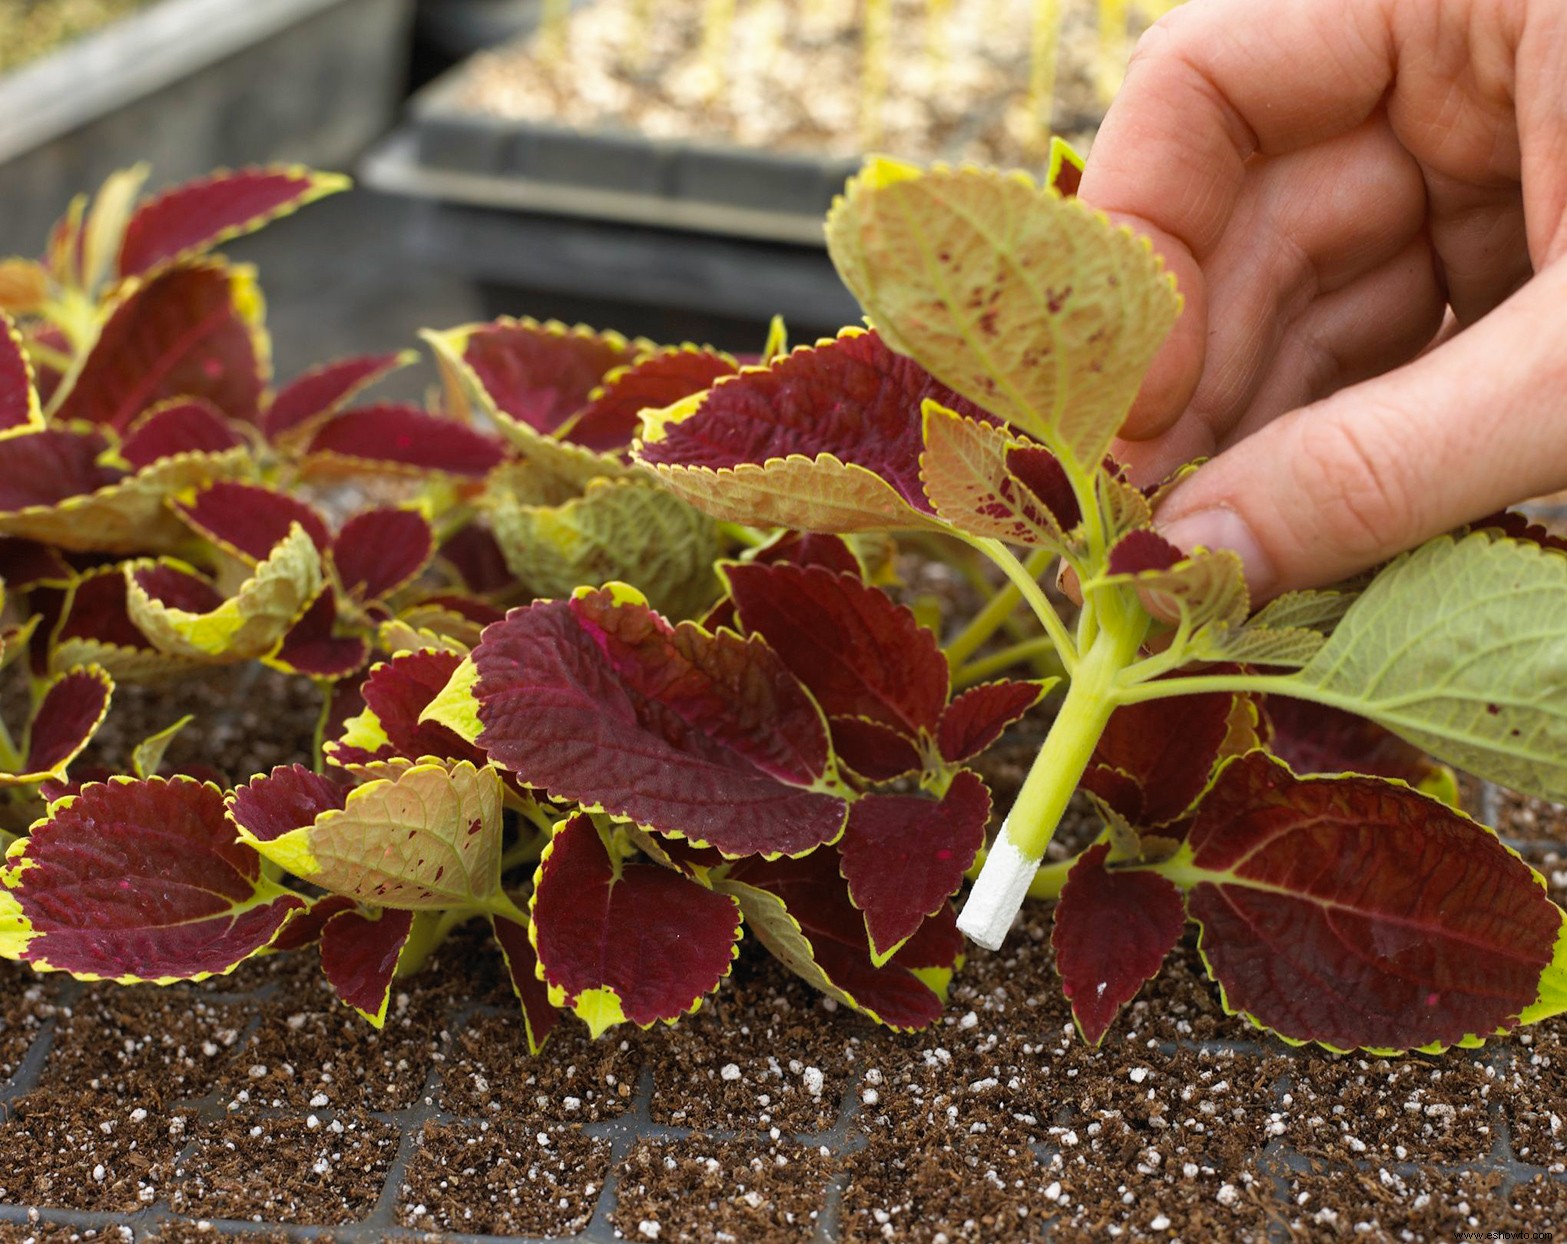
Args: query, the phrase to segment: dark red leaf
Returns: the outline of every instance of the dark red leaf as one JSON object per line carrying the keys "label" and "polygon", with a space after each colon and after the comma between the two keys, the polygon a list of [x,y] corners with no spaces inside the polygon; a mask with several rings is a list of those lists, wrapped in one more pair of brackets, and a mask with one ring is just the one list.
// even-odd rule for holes
{"label": "dark red leaf", "polygon": [[560,1019],[561,1012],[549,1002],[547,986],[537,977],[536,968],[538,960],[529,938],[527,927],[515,921],[493,915],[492,926],[496,939],[502,950],[511,983],[521,1005],[530,1051],[537,1054]]}
{"label": "dark red leaf", "polygon": [[0,450],[0,514],[36,507],[52,507],[69,498],[87,494],[123,478],[124,472],[97,463],[108,444],[99,433],[52,428],[8,437]]}
{"label": "dark red leaf", "polygon": [[624,451],[640,432],[643,409],[661,409],[711,387],[717,381],[738,371],[734,361],[714,350],[688,347],[663,351],[644,358],[613,374],[561,431],[563,439],[601,453]]}
{"label": "dark red leaf", "polygon": [[1098,796],[1135,827],[1152,827],[1164,824],[1182,815],[1207,785],[1229,730],[1234,697],[1226,692],[1150,700],[1116,709],[1099,741],[1080,785]]}
{"label": "dark red leaf", "polygon": [[[949,904],[931,920],[882,967],[875,966],[871,959],[863,915],[851,904],[846,884],[838,872],[836,852],[818,851],[800,858],[769,861],[748,858],[733,865],[728,879],[777,897],[809,945],[811,957],[831,985],[880,1021],[901,1030],[925,1027],[941,1015],[942,999],[914,973],[923,968],[951,968],[962,953],[962,939]],[[799,970],[773,929],[748,915],[748,929],[790,966]]]}
{"label": "dark red leaf", "polygon": [[471,522],[446,539],[440,546],[439,557],[456,571],[465,587],[470,591],[488,595],[498,593],[515,584],[515,579],[492,532],[480,523]]}
{"label": "dark red leaf", "polygon": [[220,480],[199,490],[192,499],[172,501],[173,508],[190,527],[210,541],[231,550],[255,564],[265,560],[298,522],[321,551],[332,543],[324,519],[312,506],[286,493],[261,485]]}
{"label": "dark red leaf", "polygon": [[1167,569],[1185,558],[1185,553],[1152,530],[1140,529],[1131,532],[1121,538],[1111,550],[1108,565],[1108,573],[1117,575]]}
{"label": "dark red leaf", "polygon": [[163,459],[184,453],[203,453],[216,454],[245,444],[244,438],[238,434],[221,411],[207,401],[176,399],[149,410],[134,420],[119,447],[120,456],[136,471]]}
{"label": "dark red leaf", "polygon": [[362,668],[369,656],[369,643],[362,634],[336,634],[337,610],[332,590],[324,589],[294,624],[268,659],[271,663],[308,677],[335,680],[345,678]]}
{"label": "dark red leaf", "polygon": [[218,789],[186,779],[152,779],[90,786],[32,830],[14,893],[34,935],[21,955],[32,963],[85,976],[147,980],[192,978],[226,971],[267,945],[304,900],[263,880],[260,856],[236,839]]}
{"label": "dark red leaf", "polygon": [[318,942],[325,926],[335,915],[358,907],[356,900],[340,895],[328,894],[312,901],[308,909],[291,920],[272,945],[273,951],[284,952],[300,950]]}
{"label": "dark red leaf", "polygon": [[1024,715],[1039,699],[1042,693],[1041,684],[1024,681],[999,681],[975,686],[952,700],[941,719],[938,735],[939,752],[949,764],[960,764],[982,753],[996,741],[1006,727]]}
{"label": "dark red leaf", "polygon": [[468,335],[463,357],[500,410],[546,435],[588,404],[589,397],[611,370],[629,364],[636,355],[633,346],[617,336],[524,321],[503,320],[476,330]]}
{"label": "dark red leaf", "polygon": [[834,748],[839,759],[856,773],[873,782],[889,781],[902,775],[919,771],[924,767],[926,758],[915,740],[893,728],[860,718],[837,717],[828,719]]}
{"label": "dark red leaf", "polygon": [[807,693],[765,644],[724,632],[712,637],[691,623],[672,627],[643,604],[616,604],[609,590],[599,590],[571,600],[536,603],[489,627],[474,653],[480,742],[491,758],[533,786],[738,855],[805,851],[840,835],[847,809],[841,798],[811,790],[828,772],[827,730]]}
{"label": "dark red leaf", "polygon": [[1550,533],[1545,527],[1531,521],[1526,515],[1513,511],[1500,511],[1470,524],[1469,529],[1473,531],[1486,531],[1513,539],[1531,542],[1543,548],[1559,551],[1567,551],[1567,539]]}
{"label": "dark red leaf", "polygon": [[312,824],[322,813],[346,807],[347,790],[338,783],[299,764],[274,767],[270,773],[254,776],[248,784],[236,788],[228,797],[228,810],[234,821],[259,841],[272,841],[294,830]]}
{"label": "dark red leaf", "polygon": [[1022,447],[1009,450],[1007,454],[1007,468],[1049,512],[1063,532],[1071,532],[1081,521],[1081,510],[1071,483],[1058,459],[1045,448]]}
{"label": "dark red leaf", "polygon": [[436,607],[446,610],[482,627],[503,619],[505,612],[479,598],[458,593],[442,593],[421,599],[418,603],[420,607]]}
{"label": "dark red leaf", "polygon": [[81,751],[89,742],[108,709],[114,685],[101,670],[77,668],[62,676],[52,684],[35,712],[29,729],[25,770],[30,773],[45,773],[62,766]]}
{"label": "dark red leaf", "polygon": [[1272,732],[1268,748],[1298,774],[1335,774],[1349,772],[1399,779],[1417,787],[1437,770],[1436,763],[1422,751],[1373,722],[1345,711],[1285,697],[1272,697],[1264,707]]}
{"label": "dark red leaf", "polygon": [[209,581],[195,574],[166,563],[155,563],[141,567],[132,572],[136,583],[154,600],[169,607],[197,614],[209,612],[220,606],[224,599]]}
{"label": "dark red leaf", "polygon": [[434,538],[429,523],[416,511],[389,507],[361,511],[345,522],[332,547],[332,556],[342,587],[357,601],[381,600],[412,581],[426,566],[434,553]]}
{"label": "dark red leaf", "polygon": [[914,794],[866,794],[854,803],[840,847],[841,867],[854,905],[862,910],[874,957],[882,960],[917,931],[957,890],[984,841],[991,806],[988,789],[975,773],[963,769],[955,777],[944,798],[939,801]]}
{"label": "dark red leaf", "polygon": [[429,756],[452,760],[470,760],[481,766],[487,761],[483,752],[438,722],[419,722],[419,716],[446,684],[460,663],[460,657],[446,652],[424,651],[400,654],[375,667],[361,688],[366,707],[374,714],[390,744],[373,755],[351,747],[333,746],[331,755],[341,763],[362,763],[369,760],[399,757],[414,760]]}
{"label": "dark red leaf", "polygon": [[0,537],[0,580],[12,591],[25,591],[40,585],[63,586],[75,577],[75,571],[59,551],[43,543],[17,537]]}
{"label": "dark red leaf", "polygon": [[380,908],[374,918],[356,907],[334,915],[322,929],[320,950],[323,973],[342,1001],[374,1020],[384,1017],[399,957],[411,931],[413,911]]}
{"label": "dark red leaf", "polygon": [[1055,910],[1052,941],[1065,995],[1072,1003],[1074,1018],[1086,1041],[1098,1045],[1122,1006],[1133,999],[1145,981],[1154,976],[1186,925],[1181,893],[1170,881],[1150,871],[1105,869],[1110,845],[1101,842],[1084,853],[1071,869]]}
{"label": "dark red leaf", "polygon": [[860,717],[888,727],[914,740],[935,734],[947,702],[950,669],[934,634],[920,624],[911,611],[855,575],[837,574],[822,567],[752,564],[729,565],[724,572],[744,630],[761,636],[811,692],[829,718]]}
{"label": "dark red leaf", "polygon": [[38,401],[32,381],[31,369],[22,348],[22,342],[9,317],[0,311],[0,432],[21,428],[37,422],[39,417]]}
{"label": "dark red leaf", "polygon": [[[688,1013],[727,975],[741,931],[740,908],[732,898],[707,889],[673,871],[654,864],[612,861],[591,818],[578,814],[557,829],[540,865],[532,909],[536,950],[547,983],[564,994],[566,1005],[579,1005],[583,993],[610,990],[625,1018],[643,1028]],[[592,1013],[582,1015],[597,1032],[602,1026]]]}
{"label": "dark red leaf", "polygon": [[346,460],[364,466],[421,472],[436,471],[469,477],[481,477],[503,460],[507,453],[499,441],[449,417],[435,415],[413,406],[382,404],[343,412],[331,418],[311,439],[307,453]]}
{"label": "dark red leaf", "polygon": [[302,374],[279,392],[262,416],[261,427],[267,438],[274,441],[288,433],[298,431],[339,411],[359,393],[403,365],[410,357],[400,352],[373,356],[360,356],[337,360]]}
{"label": "dark red leaf", "polygon": [[[803,566],[819,565],[835,572],[863,577],[863,567],[851,548],[841,536],[833,534],[785,531],[750,555],[747,560],[765,565],[788,564]],[[725,595],[701,621],[707,630],[715,630],[722,626],[738,629],[737,616],[732,599]]]}
{"label": "dark red leaf", "polygon": [[921,404],[930,398],[962,415],[989,420],[977,407],[939,383],[912,360],[888,350],[875,331],[842,336],[823,345],[790,353],[763,370],[747,371],[713,389],[691,417],[666,427],[660,440],[645,445],[639,454],[647,463],[722,469],[797,455],[813,458],[824,453],[870,470],[891,485],[909,505],[928,514],[932,511],[919,481],[919,459],[923,446]]}
{"label": "dark red leaf", "polygon": [[1530,869],[1485,829],[1435,800],[1377,778],[1297,778],[1265,753],[1253,752],[1228,763],[1200,805],[1187,838],[1191,869],[1199,876],[1187,895],[1188,914],[1202,925],[1201,949],[1230,1007],[1293,1039],[1318,1041],[1335,1048],[1404,1048],[1454,1044],[1471,1034],[1486,1036],[1515,1022],[1534,1001],[1561,928],[1562,915]]}
{"label": "dark red leaf", "polygon": [[53,635],[55,643],[71,639],[93,640],[125,648],[146,649],[152,647],[146,637],[131,619],[128,611],[126,582],[120,565],[110,565],[84,574],[74,585]]}
{"label": "dark red leaf", "polygon": [[225,241],[248,232],[316,198],[346,186],[344,179],[319,175],[299,168],[271,167],[222,172],[172,188],[138,207],[128,224],[118,258],[118,272],[122,277],[140,275],[168,262],[201,253]]}
{"label": "dark red leaf", "polygon": [[56,414],[60,420],[81,420],[125,429],[143,411],[174,397],[206,399],[231,418],[253,423],[264,386],[263,354],[258,346],[259,329],[242,278],[220,264],[203,264],[172,269],[131,293],[112,313]]}

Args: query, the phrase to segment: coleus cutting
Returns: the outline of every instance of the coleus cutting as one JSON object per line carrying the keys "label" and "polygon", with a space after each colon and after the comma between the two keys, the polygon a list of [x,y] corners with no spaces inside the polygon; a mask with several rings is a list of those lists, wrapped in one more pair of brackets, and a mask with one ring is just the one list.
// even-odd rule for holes
{"label": "coleus cutting", "polygon": [[[839,533],[893,530],[951,537],[995,562],[1012,586],[951,647],[966,661],[1022,598],[1034,612],[1042,638],[1006,649],[1001,664],[1050,648],[1070,680],[1053,725],[976,879],[958,927],[981,945],[999,947],[1027,893],[1058,898],[1054,938],[1065,987],[1084,1035],[1096,1041],[1192,921],[1227,1007],[1291,1040],[1392,1050],[1468,1044],[1567,1007],[1565,920],[1537,874],[1487,830],[1420,789],[1450,790],[1450,776],[1418,759],[1419,749],[1501,784],[1553,799],[1567,798],[1567,713],[1561,693],[1567,558],[1509,515],[1424,545],[1354,586],[1286,595],[1253,611],[1237,556],[1219,549],[1182,553],[1154,531],[1153,509],[1162,487],[1136,488],[1106,452],[1181,304],[1149,245],[1074,201],[1075,163],[1058,151],[1049,184],[976,168],[924,170],[873,158],[836,204],[826,224],[832,258],[871,321],[646,416],[635,456],[682,496],[721,519]],[[1040,872],[1038,867],[1074,792],[1084,789],[1100,808],[1106,829],[1086,851]],[[1076,574],[1083,600],[1072,625],[1041,588],[1039,575],[1058,560]],[[1279,757],[1267,754],[1263,699],[1330,711],[1280,712]]]}

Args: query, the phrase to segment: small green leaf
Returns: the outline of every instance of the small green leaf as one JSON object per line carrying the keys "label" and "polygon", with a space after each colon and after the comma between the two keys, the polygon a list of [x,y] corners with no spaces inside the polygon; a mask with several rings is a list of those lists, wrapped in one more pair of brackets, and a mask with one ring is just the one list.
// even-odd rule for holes
{"label": "small green leaf", "polygon": [[1567,557],[1532,544],[1475,533],[1459,540],[1443,536],[1396,560],[1375,577],[1345,615],[1326,644],[1297,676],[1302,696],[1366,716],[1462,770],[1553,801],[1567,799]]}
{"label": "small green leaf", "polygon": [[145,739],[134,748],[132,756],[132,768],[138,778],[146,779],[157,776],[167,750],[174,739],[195,717],[187,713],[169,726]]}
{"label": "small green leaf", "polygon": [[874,157],[834,206],[827,222],[828,247],[842,277],[893,349],[910,356],[959,393],[1028,432],[1086,471],[1095,467],[1122,422],[1154,354],[1175,322],[1181,301],[1150,244],[1081,204],[1035,184],[1022,174],[972,168],[922,170]]}

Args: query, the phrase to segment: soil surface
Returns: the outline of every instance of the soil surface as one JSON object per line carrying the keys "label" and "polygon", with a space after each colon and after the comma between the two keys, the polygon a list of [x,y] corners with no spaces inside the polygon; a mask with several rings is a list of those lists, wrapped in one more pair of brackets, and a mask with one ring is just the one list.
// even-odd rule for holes
{"label": "soil surface", "polygon": [[1097,5],[1090,0],[1065,0],[1059,5],[1058,56],[1051,107],[1044,113],[1030,97],[1030,48],[1035,13],[1047,7],[1018,0],[888,0],[887,42],[866,41],[863,5],[823,0],[757,0],[736,6],[727,38],[704,17],[724,5],[654,5],[645,0],[591,0],[574,11],[558,46],[547,33],[474,59],[456,99],[466,109],[515,120],[550,122],[588,130],[636,130],[655,138],[723,144],[820,156],[855,156],[871,148],[912,160],[970,160],[1006,166],[1037,165],[1043,153],[1041,119],[1075,144],[1087,144],[1105,105],[1099,84],[1114,88],[1125,47],[1100,47]]}

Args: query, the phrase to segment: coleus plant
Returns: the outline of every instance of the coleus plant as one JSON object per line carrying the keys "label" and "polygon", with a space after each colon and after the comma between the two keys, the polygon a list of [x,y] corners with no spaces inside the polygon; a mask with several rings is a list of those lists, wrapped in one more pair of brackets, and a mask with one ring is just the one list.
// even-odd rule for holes
{"label": "coleus plant", "polygon": [[[1163,486],[1136,488],[1107,453],[1151,359],[1179,314],[1179,295],[1149,245],[1074,201],[1076,162],[1058,151],[1048,184],[980,168],[926,170],[873,158],[836,204],[826,224],[832,258],[871,321],[646,416],[635,456],[682,496],[721,519],[838,533],[898,530],[953,538],[993,561],[1012,585],[959,640],[966,658],[1021,597],[1069,679],[1056,718],[968,896],[958,927],[981,945],[999,947],[1027,893],[1057,897],[1054,938],[1065,987],[1082,1031],[1096,1041],[1192,921],[1226,1006],[1291,1040],[1388,1050],[1464,1045],[1567,1008],[1565,920],[1538,875],[1489,831],[1423,790],[1451,789],[1441,769],[1411,760],[1421,749],[1484,778],[1549,799],[1567,798],[1567,715],[1560,696],[1567,558],[1510,515],[1428,543],[1354,585],[1285,595],[1253,610],[1237,556],[1225,550],[1179,551],[1156,532],[1152,514]],[[1039,871],[1047,846],[1078,789],[1101,808],[1105,832],[1077,856]],[[1039,582],[1057,560],[1077,576],[1083,603],[1070,623]],[[1281,715],[1280,756],[1268,754],[1265,707],[1288,697],[1318,708]],[[482,743],[508,730],[484,714],[491,682],[476,683]],[[1415,747],[1387,746],[1382,727]]]}

